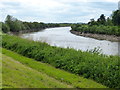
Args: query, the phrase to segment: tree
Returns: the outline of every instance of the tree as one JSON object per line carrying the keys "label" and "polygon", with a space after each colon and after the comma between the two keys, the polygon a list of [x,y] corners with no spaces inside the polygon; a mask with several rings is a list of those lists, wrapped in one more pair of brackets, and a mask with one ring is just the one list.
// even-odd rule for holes
{"label": "tree", "polygon": [[15,32],[19,32],[21,30],[25,29],[25,27],[23,23],[21,23],[23,22],[9,15],[7,15],[5,22],[5,24],[9,26],[10,27],[10,31]]}
{"label": "tree", "polygon": [[111,26],[113,25],[112,20],[109,16],[106,21],[106,25]]}
{"label": "tree", "polygon": [[98,25],[98,24],[94,19],[90,19],[90,22],[87,23],[90,25]]}
{"label": "tree", "polygon": [[97,20],[98,23],[102,25],[105,25],[106,24],[106,20],[104,14],[101,14],[100,18]]}
{"label": "tree", "polygon": [[112,16],[112,20],[114,25],[120,25],[120,10],[117,10],[113,12]]}
{"label": "tree", "polygon": [[10,30],[9,26],[7,24],[3,23],[2,24],[2,31],[5,33],[9,32]]}
{"label": "tree", "polygon": [[12,24],[14,23],[12,22],[13,20],[12,21],[13,17],[9,15],[7,15],[5,22],[5,24],[9,26],[10,28],[10,32],[13,26]]}

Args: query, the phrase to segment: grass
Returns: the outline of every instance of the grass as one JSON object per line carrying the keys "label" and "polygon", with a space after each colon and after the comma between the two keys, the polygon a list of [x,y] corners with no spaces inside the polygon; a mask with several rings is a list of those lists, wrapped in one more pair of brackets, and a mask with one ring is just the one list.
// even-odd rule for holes
{"label": "grass", "polygon": [[26,87],[28,88],[32,87],[36,88],[38,87],[42,88],[47,87],[47,88],[51,87],[56,88],[66,88],[64,87],[70,88],[74,87],[75,88],[105,88],[107,87],[102,85],[98,83],[97,83],[92,80],[83,78],[83,77],[76,75],[70,73],[59,69],[57,69],[53,67],[48,64],[42,63],[26,57],[20,55],[14,52],[4,49],[2,49],[3,57],[3,87],[12,87],[16,88],[21,87],[19,88]]}
{"label": "grass", "polygon": [[3,75],[3,88],[59,88],[57,87],[62,88],[72,88],[72,86],[65,84],[67,83],[61,82],[41,72],[39,72],[36,70],[28,67],[17,61],[16,61],[10,57],[3,55],[3,73],[2,71]]}
{"label": "grass", "polygon": [[1,48],[0,49],[0,90],[2,87],[2,59]]}
{"label": "grass", "polygon": [[[120,70],[119,65],[120,65],[119,60],[120,57],[118,56],[113,56],[99,55],[98,53],[84,52],[80,50],[77,51],[73,49],[65,48],[67,49],[51,46],[45,43],[39,42],[37,42],[20,38],[21,37],[7,35],[3,35],[2,42],[2,46],[7,49],[18,53],[29,58],[32,58],[37,61],[41,62],[48,63],[54,67],[65,70],[77,75],[83,76],[84,78],[88,78],[93,80],[106,86],[112,88],[120,88],[120,84],[119,71]],[[39,68],[39,66],[35,68]]]}

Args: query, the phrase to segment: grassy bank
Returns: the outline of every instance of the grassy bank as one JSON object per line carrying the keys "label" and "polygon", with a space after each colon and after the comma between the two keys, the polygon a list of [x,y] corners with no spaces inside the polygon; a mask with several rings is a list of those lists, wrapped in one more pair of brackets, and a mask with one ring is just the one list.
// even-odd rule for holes
{"label": "grassy bank", "polygon": [[91,80],[86,79],[82,77],[69,73],[62,70],[57,69],[53,67],[48,64],[45,64],[34,60],[20,55],[14,52],[4,49],[3,50],[3,69],[3,87],[6,88],[10,87],[13,88],[46,88],[79,88],[105,88],[105,86],[99,84]]}
{"label": "grassy bank", "polygon": [[87,52],[77,51],[73,49],[66,49],[54,47],[47,44],[46,43],[36,42],[28,40],[22,39],[18,37],[14,36],[4,35],[3,38],[3,44],[2,42],[3,47],[16,52],[23,55],[27,57],[33,58],[38,61],[45,62],[43,63],[48,63],[57,68],[60,68],[65,70],[76,74],[81,75],[86,78],[90,78],[100,83],[109,87],[115,88],[119,88],[120,84],[119,71],[119,67],[120,63],[118,61],[119,56],[107,56],[95,54]]}
{"label": "grassy bank", "polygon": [[69,88],[73,86],[70,86],[65,83],[63,83],[43,73],[37,71],[22,64],[23,63],[18,62],[12,58],[7,56],[3,55],[3,79],[2,77],[3,81],[3,88],[59,88],[57,87],[64,88]]}
{"label": "grassy bank", "polygon": [[112,26],[98,25],[91,25],[93,26],[89,25],[73,25],[72,28],[72,30],[81,32],[86,33],[100,34],[111,35],[113,35],[120,36],[120,27],[116,26]]}

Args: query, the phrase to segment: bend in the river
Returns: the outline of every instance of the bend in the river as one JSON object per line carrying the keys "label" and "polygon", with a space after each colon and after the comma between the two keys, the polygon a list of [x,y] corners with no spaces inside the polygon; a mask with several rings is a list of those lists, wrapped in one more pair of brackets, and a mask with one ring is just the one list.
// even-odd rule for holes
{"label": "bend in the river", "polygon": [[113,42],[105,40],[98,40],[91,38],[79,36],[73,35],[75,34],[70,33],[71,27],[60,27],[58,28],[51,28],[43,30],[38,32],[34,32],[25,34],[22,34],[21,37],[30,39],[35,41],[39,41],[46,42],[51,45],[54,46],[62,47],[66,48],[68,47],[73,48],[78,50],[79,49],[83,51],[89,50],[93,49],[97,47],[98,49],[98,47],[103,51],[100,51],[104,54],[109,55],[118,55],[119,52],[119,56],[120,55],[118,48],[120,46],[120,42]]}

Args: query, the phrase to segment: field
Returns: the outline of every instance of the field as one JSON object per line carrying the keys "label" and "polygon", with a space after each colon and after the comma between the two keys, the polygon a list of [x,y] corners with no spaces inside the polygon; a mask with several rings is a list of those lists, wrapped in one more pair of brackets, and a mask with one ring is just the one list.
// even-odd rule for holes
{"label": "field", "polygon": [[72,74],[68,72],[66,72],[62,70],[57,69],[53,67],[48,64],[42,63],[29,58],[27,58],[16,53],[5,49],[1,49],[3,50],[2,54],[3,52],[2,58],[3,56],[3,73],[2,71],[3,77],[3,88],[106,88],[106,87],[93,81],[89,79],[86,79],[80,76]]}
{"label": "field", "polygon": [[[68,71],[77,75],[83,76],[83,77],[91,79],[108,87],[115,88],[119,88],[120,84],[119,82],[120,78],[118,77],[119,75],[119,64],[118,59],[119,61],[119,56],[112,56],[100,55],[97,53],[83,52],[79,50],[80,51],[75,51],[77,50],[66,48],[68,49],[59,48],[51,46],[45,43],[37,42],[32,41],[23,39],[20,38],[15,36],[3,35],[3,42],[2,44],[4,48],[14,51],[18,53],[27,57],[32,58],[36,60],[41,62],[50,64],[51,65],[54,67],[62,69],[66,71]],[[74,80],[74,79],[72,81],[76,82]],[[35,68],[38,69],[38,67]],[[69,77],[68,80],[70,79]],[[30,62],[31,64],[31,61]],[[51,70],[52,72],[52,69]]]}

